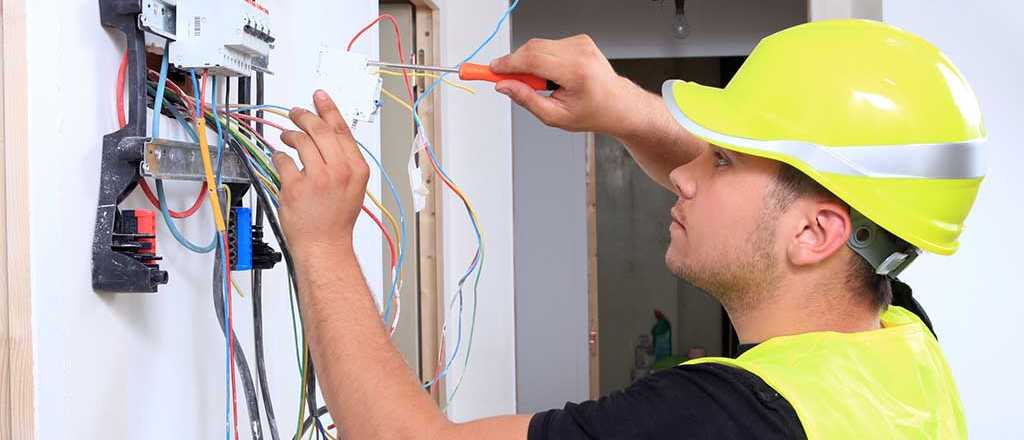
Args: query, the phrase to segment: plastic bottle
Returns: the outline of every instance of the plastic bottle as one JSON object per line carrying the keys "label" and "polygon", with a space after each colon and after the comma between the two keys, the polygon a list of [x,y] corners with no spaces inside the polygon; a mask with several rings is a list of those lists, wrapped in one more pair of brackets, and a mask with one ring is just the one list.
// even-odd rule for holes
{"label": "plastic bottle", "polygon": [[660,310],[654,310],[655,319],[657,320],[651,331],[653,342],[655,362],[672,356],[671,324]]}

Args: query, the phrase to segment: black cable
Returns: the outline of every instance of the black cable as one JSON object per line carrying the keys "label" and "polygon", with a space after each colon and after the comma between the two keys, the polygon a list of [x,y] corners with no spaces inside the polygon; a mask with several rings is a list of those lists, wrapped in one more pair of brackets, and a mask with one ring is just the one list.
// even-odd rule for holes
{"label": "black cable", "polygon": [[[262,270],[253,267],[252,277],[253,325],[257,376],[272,440],[279,440],[279,432],[273,408],[265,362],[265,355],[263,334],[262,303]],[[247,78],[239,79],[238,104],[249,104],[250,99],[251,81]],[[264,220],[263,203],[257,199],[254,228],[261,228]],[[262,73],[257,73],[257,86],[256,101],[257,105],[262,104],[263,96],[263,82]],[[258,125],[257,130],[262,136],[262,127]]]}
{"label": "black cable", "polygon": [[[262,427],[260,422],[259,409],[255,388],[244,352],[232,328],[230,335],[235,356],[234,360],[242,383],[252,431],[252,439],[257,440],[263,440]],[[228,334],[224,317],[224,261],[223,246],[218,246],[215,254],[213,284],[213,300],[219,324],[226,339]]]}
{"label": "black cable", "polygon": [[[294,261],[288,249],[287,243],[276,215],[273,210],[268,209],[266,213],[267,220],[281,247],[281,251],[285,261],[290,282],[295,292],[299,292],[294,269]],[[249,160],[241,160],[248,178],[253,182],[258,182],[257,172]],[[267,195],[260,185],[255,185],[254,189],[260,202],[267,206],[272,206]],[[246,157],[242,146],[233,139],[229,139],[229,148],[242,158]],[[307,393],[307,403],[310,413],[314,412],[317,406],[315,393]],[[310,373],[304,385],[308,387],[311,383],[315,391],[315,377],[313,373],[312,359],[308,363]],[[323,430],[322,424],[318,423],[318,432],[322,434]]]}
{"label": "black cable", "polygon": [[[300,433],[297,433],[293,438],[293,440],[301,440],[301,438],[309,429],[316,419],[317,422],[320,417],[328,413],[328,409],[326,406],[322,406],[315,411],[316,416],[311,415],[306,418],[303,422],[302,427]],[[335,423],[336,427],[337,425],[336,421]]]}

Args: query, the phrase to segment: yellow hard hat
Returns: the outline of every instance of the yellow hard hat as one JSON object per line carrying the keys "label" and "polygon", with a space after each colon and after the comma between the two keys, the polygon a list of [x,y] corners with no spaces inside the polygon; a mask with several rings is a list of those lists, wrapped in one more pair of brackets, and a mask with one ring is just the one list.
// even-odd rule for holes
{"label": "yellow hard hat", "polygon": [[920,249],[948,256],[958,250],[960,235],[984,175],[980,146],[986,136],[976,96],[960,72],[944,54],[922,38],[890,25],[867,20],[829,20],[798,25],[762,39],[724,90],[676,80],[665,82],[662,95],[675,117],[688,131],[709,142],[734,151],[784,162],[808,175],[880,227]]}

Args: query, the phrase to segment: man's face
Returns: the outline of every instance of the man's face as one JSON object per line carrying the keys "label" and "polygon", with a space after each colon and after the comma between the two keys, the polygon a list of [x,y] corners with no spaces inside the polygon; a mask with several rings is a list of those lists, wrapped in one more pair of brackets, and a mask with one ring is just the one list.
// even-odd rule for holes
{"label": "man's face", "polygon": [[670,244],[666,254],[666,264],[672,272],[711,294],[727,305],[750,301],[753,293],[770,289],[777,269],[776,229],[775,214],[767,202],[767,195],[774,185],[779,166],[777,162],[729,151],[713,145],[690,163],[675,169],[670,175],[678,199],[671,211]]}

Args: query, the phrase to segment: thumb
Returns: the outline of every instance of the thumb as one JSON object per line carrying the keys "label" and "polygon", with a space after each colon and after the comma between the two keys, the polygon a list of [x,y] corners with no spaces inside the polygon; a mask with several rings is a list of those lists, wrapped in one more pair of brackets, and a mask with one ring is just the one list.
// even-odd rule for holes
{"label": "thumb", "polygon": [[293,159],[283,152],[275,152],[272,157],[272,161],[276,170],[278,171],[283,187],[285,183],[293,181],[301,175]]}
{"label": "thumb", "polygon": [[513,80],[505,80],[497,83],[495,87],[496,91],[510,97],[512,101],[524,108],[533,114],[544,123],[551,126],[560,127],[566,123],[569,115],[568,111],[560,105],[557,101],[550,97],[539,94],[529,86],[522,82]]}

